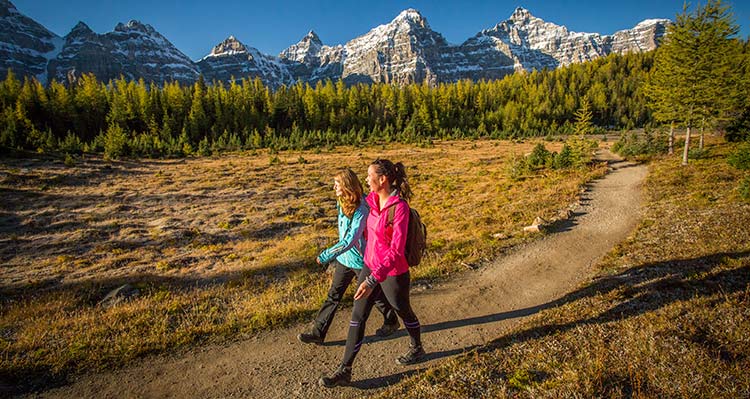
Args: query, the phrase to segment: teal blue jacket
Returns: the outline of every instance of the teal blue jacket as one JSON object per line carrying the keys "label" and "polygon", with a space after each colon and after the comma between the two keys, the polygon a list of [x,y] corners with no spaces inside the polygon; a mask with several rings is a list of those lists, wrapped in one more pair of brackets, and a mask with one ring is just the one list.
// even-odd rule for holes
{"label": "teal blue jacket", "polygon": [[359,206],[355,211],[351,218],[347,217],[343,212],[339,204],[337,205],[338,213],[338,226],[339,240],[337,243],[323,251],[318,257],[318,261],[324,265],[334,259],[334,258],[345,266],[355,269],[361,269],[363,266],[363,255],[366,244],[364,233],[366,229],[366,222],[369,211],[369,206],[363,198]]}

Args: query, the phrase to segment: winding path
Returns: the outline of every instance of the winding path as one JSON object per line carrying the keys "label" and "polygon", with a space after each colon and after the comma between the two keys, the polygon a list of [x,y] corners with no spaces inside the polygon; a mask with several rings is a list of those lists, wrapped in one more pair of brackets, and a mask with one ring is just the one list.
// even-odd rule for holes
{"label": "winding path", "polygon": [[416,372],[499,337],[520,319],[538,312],[577,287],[593,274],[593,267],[612,247],[626,238],[640,220],[641,186],[647,172],[646,167],[622,161],[606,150],[600,150],[599,158],[610,162],[611,172],[588,186],[572,218],[556,225],[554,233],[517,248],[483,268],[421,292],[413,292],[413,304],[423,326],[423,341],[428,354],[426,362],[409,367],[397,366],[393,360],[407,348],[408,339],[403,328],[394,336],[377,341],[373,334],[382,321],[374,311],[367,329],[368,338],[354,366],[353,385],[330,390],[317,386],[317,378],[335,368],[342,356],[349,308],[338,312],[326,344],[322,346],[303,345],[295,339],[302,326],[265,333],[249,340],[228,345],[196,348],[194,352],[177,356],[155,356],[144,359],[139,364],[116,371],[85,375],[67,386],[34,395],[39,397],[62,398],[80,397],[87,398],[153,397],[157,398],[344,398],[367,396]]}

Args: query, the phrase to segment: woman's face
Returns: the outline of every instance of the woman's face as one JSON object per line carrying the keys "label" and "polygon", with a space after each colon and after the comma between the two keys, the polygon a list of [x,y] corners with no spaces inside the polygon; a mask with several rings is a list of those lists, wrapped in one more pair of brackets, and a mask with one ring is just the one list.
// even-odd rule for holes
{"label": "woman's face", "polygon": [[371,192],[378,192],[382,188],[385,183],[385,176],[378,175],[376,170],[377,170],[375,165],[370,165],[368,168],[366,182]]}
{"label": "woman's face", "polygon": [[341,197],[343,194],[343,192],[341,184],[338,179],[334,179],[334,183],[333,188],[337,197]]}

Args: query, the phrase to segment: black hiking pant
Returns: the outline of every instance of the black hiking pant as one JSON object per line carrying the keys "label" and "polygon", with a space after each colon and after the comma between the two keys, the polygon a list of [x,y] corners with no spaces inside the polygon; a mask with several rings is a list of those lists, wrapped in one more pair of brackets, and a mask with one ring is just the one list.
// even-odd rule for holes
{"label": "black hiking pant", "polygon": [[[333,319],[336,311],[346,291],[351,282],[358,274],[359,270],[350,268],[335,260],[331,261],[335,267],[332,281],[327,298],[323,304],[316,317],[312,331],[313,334],[324,339],[327,333]],[[374,300],[374,304],[383,315],[384,319],[384,324],[392,325],[398,322],[397,316],[395,311],[382,295],[378,295]]]}
{"label": "black hiking pant", "polygon": [[[375,303],[377,298],[384,296],[392,306],[403,321],[410,338],[412,346],[421,346],[421,327],[418,319],[411,307],[409,298],[410,284],[410,272],[396,276],[388,276],[386,280],[376,286],[368,297],[355,300],[346,343],[346,347],[342,364],[347,367],[351,367],[362,344],[365,332],[366,322]],[[372,273],[365,264],[359,275],[358,281],[359,285]]]}

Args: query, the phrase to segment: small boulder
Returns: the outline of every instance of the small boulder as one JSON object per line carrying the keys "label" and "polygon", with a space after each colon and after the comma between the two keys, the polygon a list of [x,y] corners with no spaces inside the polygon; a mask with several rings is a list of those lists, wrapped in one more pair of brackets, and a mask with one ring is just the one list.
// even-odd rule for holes
{"label": "small boulder", "polygon": [[532,225],[524,227],[523,231],[526,233],[536,233],[541,232],[541,229],[539,225]]}
{"label": "small boulder", "polygon": [[542,226],[548,224],[548,222],[544,219],[540,217],[536,217],[532,225]]}
{"label": "small boulder", "polygon": [[524,227],[523,231],[526,233],[536,233],[541,232],[544,226],[548,224],[548,222],[542,218],[540,217],[536,217],[533,223],[529,226]]}

